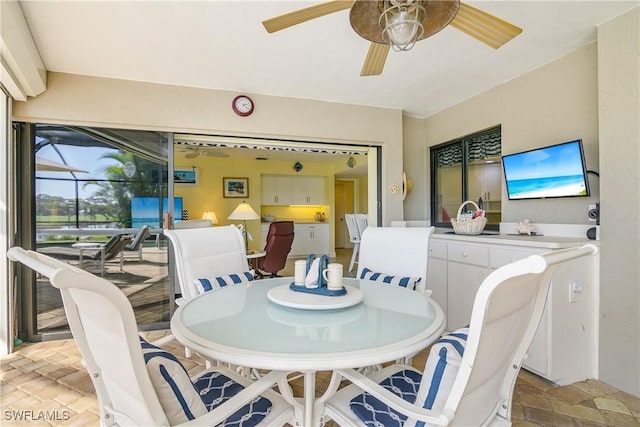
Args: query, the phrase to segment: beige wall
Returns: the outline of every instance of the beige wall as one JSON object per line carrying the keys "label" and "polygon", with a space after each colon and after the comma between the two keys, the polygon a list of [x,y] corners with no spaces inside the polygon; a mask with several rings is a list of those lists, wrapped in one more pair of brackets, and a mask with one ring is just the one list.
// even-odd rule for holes
{"label": "beige wall", "polygon": [[[316,211],[324,212],[330,224],[331,236],[333,236],[333,213],[331,208],[334,199],[333,182],[333,168],[325,163],[304,162],[304,168],[300,173],[294,173],[291,162],[274,160],[262,161],[251,159],[216,158],[201,156],[189,160],[181,156],[176,156],[175,161],[176,167],[188,168],[195,167],[198,172],[198,185],[175,185],[175,195],[183,197],[184,209],[189,210],[189,219],[200,219],[204,211],[214,211],[220,225],[224,225],[239,222],[226,219],[241,201],[247,201],[259,215],[272,214],[280,218],[301,219],[312,220]],[[261,207],[261,179],[263,175],[325,176],[325,193],[326,207]],[[237,177],[248,178],[249,190],[249,198],[224,198],[222,190],[223,177]],[[247,221],[247,227],[254,240],[249,242],[249,247],[255,250],[262,249],[264,243],[260,241],[260,221]],[[331,253],[334,253],[333,240],[331,237]]]}
{"label": "beige wall", "polygon": [[[506,201],[504,183],[502,193],[503,222],[514,222],[524,218],[541,223],[589,224],[586,218],[587,206],[599,200],[602,204],[600,274],[599,376],[604,382],[640,397],[640,243],[640,134],[639,8],[635,9],[600,27],[598,31],[598,41],[540,68],[446,110],[425,119],[405,119],[405,169],[415,182],[423,182],[428,189],[429,171],[427,161],[428,147],[499,124],[502,125],[502,153],[506,154],[578,138],[583,138],[588,169],[599,171],[600,179],[590,174],[592,197],[585,199],[565,199],[526,201]],[[405,203],[405,217],[412,219],[428,219],[429,191],[413,193]]]}
{"label": "beige wall", "polygon": [[403,157],[404,169],[408,178],[412,183],[412,189],[407,195],[404,202],[405,220],[422,220],[430,217],[430,207],[427,202],[430,191],[429,164],[428,148],[425,143],[426,139],[425,130],[424,119],[420,119],[411,117],[404,117],[403,124],[404,144]]}
{"label": "beige wall", "polygon": [[49,73],[47,91],[25,102],[14,102],[14,120],[24,121],[167,131],[191,133],[266,137],[299,140],[382,146],[383,162],[382,184],[384,189],[382,197],[382,214],[385,225],[404,216],[401,196],[391,194],[387,189],[393,184],[400,184],[402,171],[402,111],[397,110],[259,95],[253,95],[256,107],[252,116],[242,119],[231,111],[231,101],[236,94],[232,92],[183,87],[56,73]]}
{"label": "beige wall", "polygon": [[600,287],[600,379],[636,396],[640,395],[640,179],[640,7],[598,28],[598,75],[600,163],[602,193],[601,197],[602,215],[601,224]]}
{"label": "beige wall", "polygon": [[[571,54],[462,103],[422,120],[424,137],[420,137],[419,125],[413,120],[405,120],[405,133],[413,136],[413,140],[405,140],[405,169],[416,184],[410,199],[405,202],[405,217],[409,219],[430,219],[428,181],[429,183],[428,147],[498,125],[502,125],[502,153],[506,154],[581,138],[585,147],[587,168],[598,171],[597,49],[595,43],[580,49]],[[599,199],[598,182],[591,177],[592,197],[588,198],[518,201],[507,201],[504,182],[502,186],[502,222],[514,222],[526,218],[535,223],[554,223],[587,224],[587,207]],[[423,192],[415,188],[419,184],[424,186]]]}

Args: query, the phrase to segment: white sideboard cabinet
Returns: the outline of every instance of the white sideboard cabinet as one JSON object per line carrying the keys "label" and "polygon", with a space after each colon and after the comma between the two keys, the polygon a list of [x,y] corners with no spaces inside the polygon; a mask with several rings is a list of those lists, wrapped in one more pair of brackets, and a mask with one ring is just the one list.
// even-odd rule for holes
{"label": "white sideboard cabinet", "polygon": [[294,240],[290,254],[290,256],[307,256],[310,254],[329,254],[329,223],[303,224],[295,224],[295,235]]}
{"label": "white sideboard cabinet", "polygon": [[[330,250],[329,224],[325,222],[319,222],[315,223],[294,223],[294,240],[288,257],[305,257],[311,254],[329,254]],[[263,246],[264,247],[270,223],[262,223],[261,231]]]}
{"label": "white sideboard cabinet", "polygon": [[[558,384],[567,384],[591,378],[597,378],[598,310],[597,298],[598,292],[598,255],[575,260],[559,268],[554,274],[543,317],[522,367]],[[469,323],[476,292],[486,276],[499,267],[527,256],[584,244],[586,240],[573,238],[551,237],[525,237],[504,235],[488,236],[466,236],[437,233],[432,236],[430,243],[427,282],[427,289],[432,289],[432,297],[444,310],[447,320],[447,330],[454,330]],[[570,291],[573,283],[578,283],[582,290],[578,293]]]}

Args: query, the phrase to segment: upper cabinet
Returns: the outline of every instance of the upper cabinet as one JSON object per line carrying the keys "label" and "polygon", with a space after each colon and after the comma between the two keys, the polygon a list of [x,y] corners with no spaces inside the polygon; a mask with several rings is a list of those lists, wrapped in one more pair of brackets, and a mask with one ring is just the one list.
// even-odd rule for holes
{"label": "upper cabinet", "polygon": [[489,163],[470,164],[468,170],[469,177],[468,194],[468,198],[477,202],[481,197],[484,201],[495,201],[500,202],[501,196],[501,187],[502,167],[499,157],[495,162]]}
{"label": "upper cabinet", "polygon": [[262,205],[288,205],[293,204],[293,183],[291,177],[285,176],[262,176]]}
{"label": "upper cabinet", "polygon": [[325,182],[324,177],[292,177],[293,183],[293,204],[302,205],[321,205],[325,204]]}
{"label": "upper cabinet", "polygon": [[262,176],[262,205],[325,205],[325,181],[324,177],[317,177],[305,176],[301,177],[295,176]]}

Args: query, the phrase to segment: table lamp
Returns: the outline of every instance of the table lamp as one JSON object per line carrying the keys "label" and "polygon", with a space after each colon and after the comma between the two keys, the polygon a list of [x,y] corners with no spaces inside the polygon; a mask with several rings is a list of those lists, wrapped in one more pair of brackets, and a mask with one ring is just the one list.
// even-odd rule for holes
{"label": "table lamp", "polygon": [[246,221],[260,219],[260,217],[247,202],[241,202],[236,208],[228,217],[229,220],[243,220],[243,232],[245,240],[245,250],[248,250],[248,234],[246,226]]}
{"label": "table lamp", "polygon": [[211,211],[205,211],[203,214],[202,218],[211,220],[212,225],[214,225],[218,224],[218,221],[215,212]]}

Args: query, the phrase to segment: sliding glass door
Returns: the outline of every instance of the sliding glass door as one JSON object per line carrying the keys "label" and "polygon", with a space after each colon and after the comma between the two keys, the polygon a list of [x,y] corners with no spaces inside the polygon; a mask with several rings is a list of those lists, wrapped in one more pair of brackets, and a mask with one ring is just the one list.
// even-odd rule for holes
{"label": "sliding glass door", "polygon": [[[28,143],[32,169],[32,209],[29,218],[33,249],[62,261],[102,276],[112,282],[126,294],[133,306],[138,323],[142,329],[167,327],[171,312],[172,296],[168,271],[167,246],[163,241],[162,230],[163,212],[168,210],[168,133],[53,125],[26,125],[29,129],[23,133]],[[68,332],[68,327],[58,290],[52,287],[46,279],[35,276],[25,295],[27,315],[22,330],[28,329],[29,339]]]}

